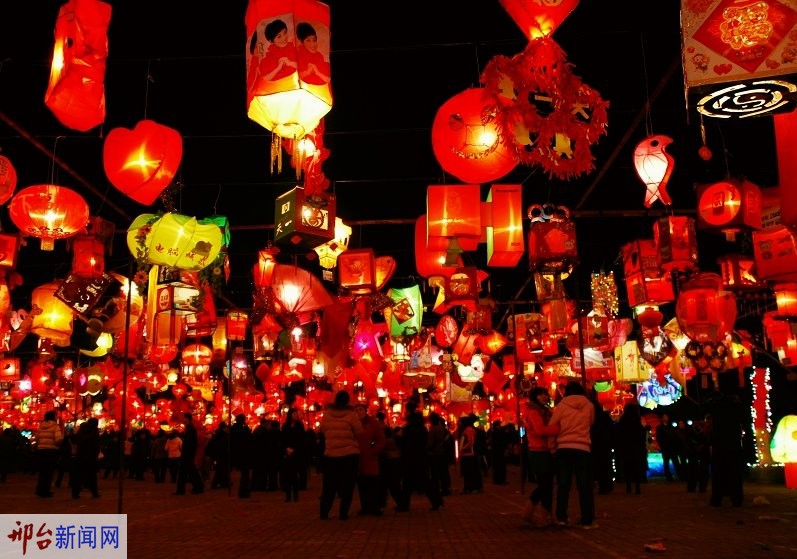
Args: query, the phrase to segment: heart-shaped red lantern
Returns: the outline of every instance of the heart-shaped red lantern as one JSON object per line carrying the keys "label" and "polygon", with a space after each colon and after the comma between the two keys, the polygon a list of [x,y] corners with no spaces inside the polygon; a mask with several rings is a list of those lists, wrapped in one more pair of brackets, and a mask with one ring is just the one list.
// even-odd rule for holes
{"label": "heart-shaped red lantern", "polygon": [[469,88],[446,101],[439,109],[432,124],[432,145],[435,156],[444,170],[466,183],[487,183],[505,176],[517,165],[517,160],[508,144],[502,143],[494,108],[490,107],[482,98],[483,88]]}
{"label": "heart-shaped red lantern", "polygon": [[172,181],[181,162],[182,154],[182,138],[178,131],[151,120],[142,120],[131,130],[117,127],[108,134],[103,147],[103,162],[106,175],[112,184],[130,198],[144,205],[151,205]]}

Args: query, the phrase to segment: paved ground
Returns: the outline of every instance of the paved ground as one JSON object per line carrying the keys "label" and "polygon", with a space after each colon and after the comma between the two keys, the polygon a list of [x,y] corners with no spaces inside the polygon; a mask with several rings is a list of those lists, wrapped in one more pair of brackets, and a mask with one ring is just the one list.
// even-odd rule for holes
{"label": "paved ground", "polygon": [[[642,495],[626,494],[623,487],[607,495],[596,495],[596,517],[598,529],[587,531],[575,528],[531,528],[518,517],[532,486],[521,484],[517,467],[510,467],[508,486],[485,483],[484,493],[447,496],[443,510],[431,511],[424,496],[415,496],[408,514],[388,510],[383,517],[355,517],[322,521],[318,517],[319,477],[312,475],[307,491],[301,492],[299,502],[285,504],[282,493],[254,493],[251,499],[241,499],[225,490],[212,490],[199,495],[173,496],[174,486],[146,481],[100,481],[101,499],[71,499],[68,488],[57,489],[54,499],[34,497],[35,478],[16,473],[0,486],[0,512],[5,513],[39,513],[72,514],[125,512],[128,516],[129,559],[316,558],[474,558],[547,557],[632,558],[659,555],[670,558],[797,558],[797,490],[786,489],[782,482],[745,484],[745,505],[733,509],[727,500],[721,508],[709,507],[707,494],[687,493],[682,483],[652,479],[642,487]],[[571,520],[577,520],[577,502],[571,500]],[[666,551],[645,551],[650,544],[661,544]],[[355,497],[352,513],[359,508]]]}

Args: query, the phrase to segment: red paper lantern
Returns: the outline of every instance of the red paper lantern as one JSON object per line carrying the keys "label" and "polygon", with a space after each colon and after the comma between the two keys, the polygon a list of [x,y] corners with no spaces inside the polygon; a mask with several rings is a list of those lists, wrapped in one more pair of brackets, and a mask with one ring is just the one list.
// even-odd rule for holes
{"label": "red paper lantern", "polygon": [[525,247],[522,220],[523,216],[522,199],[522,186],[518,184],[506,185],[501,185],[492,185],[488,194],[486,205],[488,210],[483,213],[483,225],[486,230],[487,254],[487,265],[498,267],[515,267],[525,252]]}
{"label": "red paper lantern", "polygon": [[114,128],[107,136],[103,146],[103,162],[106,175],[113,186],[132,199],[144,205],[151,205],[172,181],[181,162],[183,145],[181,135],[175,130],[151,120],[142,120],[131,130],[124,128]]}
{"label": "red paper lantern", "polygon": [[375,259],[373,249],[367,248],[365,249],[349,249],[342,253],[338,257],[337,267],[339,274],[339,284],[341,288],[354,295],[362,295],[373,293],[376,289],[376,270]]}
{"label": "red paper lantern", "polygon": [[84,278],[94,278],[102,276],[104,272],[104,244],[92,236],[81,236],[74,239],[72,243],[72,249],[73,255],[71,272],[76,276]]}
{"label": "red paper lantern", "polygon": [[654,224],[653,232],[655,245],[657,249],[658,262],[659,268],[667,272],[686,272],[695,269],[698,263],[698,253],[694,219],[686,216],[669,216],[658,219]]}
{"label": "red paper lantern", "polygon": [[475,183],[465,185],[431,185],[427,187],[426,240],[428,248],[434,250],[450,250],[451,242],[454,238],[459,244],[460,252],[476,250],[482,234],[481,217],[480,186]]}
{"label": "red paper lantern", "polygon": [[448,266],[445,265],[447,258],[447,251],[445,246],[434,248],[427,245],[427,217],[425,213],[417,219],[415,225],[415,260],[416,270],[421,277],[428,278],[435,276],[441,276],[446,277],[455,272],[457,266],[462,266],[462,261],[461,256],[456,257],[456,266]]}
{"label": "red paper lantern", "polygon": [[520,28],[529,40],[549,36],[574,9],[578,5],[578,0],[541,1],[537,0],[498,0],[501,5]]}
{"label": "red paper lantern", "polygon": [[89,209],[84,199],[76,192],[67,188],[51,184],[41,184],[28,187],[20,191],[13,197],[9,206],[9,217],[24,235],[40,237],[42,250],[53,250],[55,240],[73,236],[86,227],[89,219]]}
{"label": "red paper lantern", "polygon": [[699,342],[719,342],[724,340],[726,335],[732,330],[737,316],[736,299],[732,292],[722,290],[722,279],[718,274],[710,273],[699,273],[692,279],[684,283],[678,296],[675,313],[679,326],[684,334],[694,341]]}
{"label": "red paper lantern", "polygon": [[759,231],[753,231],[752,236],[754,257],[757,277],[761,280],[797,281],[797,239],[790,228],[782,225],[778,225]]}
{"label": "red paper lantern", "polygon": [[518,163],[508,143],[503,142],[496,118],[496,109],[483,100],[483,88],[470,88],[454,96],[444,103],[437,112],[432,125],[432,145],[435,156],[443,169],[463,182],[482,184],[501,178],[511,171]]}
{"label": "red paper lantern", "polygon": [[556,207],[548,205],[532,205],[528,210],[527,214],[531,222],[528,239],[529,263],[529,270],[539,270],[563,272],[569,273],[578,260],[575,224],[570,218],[570,210],[563,206]]}
{"label": "red paper lantern", "polygon": [[45,104],[62,124],[75,130],[86,131],[102,123],[105,118],[105,99],[104,80],[108,50],[107,32],[112,10],[109,4],[95,0],[70,0],[60,8],[55,27],[55,40],[49,82],[45,97]]}
{"label": "red paper lantern", "polygon": [[0,205],[5,203],[10,199],[13,194],[17,184],[17,175],[16,170],[9,159],[7,157],[0,155]]}
{"label": "red paper lantern", "polygon": [[666,135],[653,135],[644,139],[636,146],[633,157],[636,172],[640,179],[646,187],[646,193],[644,201],[645,207],[650,207],[657,200],[668,206],[672,205],[672,200],[665,189],[674,169],[674,158],[666,152],[666,147],[674,141]]}
{"label": "red paper lantern", "polygon": [[249,318],[249,316],[247,312],[236,310],[228,311],[226,318],[226,325],[227,341],[245,341]]}

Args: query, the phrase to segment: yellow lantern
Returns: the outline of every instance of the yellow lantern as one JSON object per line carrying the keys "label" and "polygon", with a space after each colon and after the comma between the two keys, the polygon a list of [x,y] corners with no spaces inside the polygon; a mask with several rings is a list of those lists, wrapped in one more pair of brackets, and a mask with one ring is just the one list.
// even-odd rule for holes
{"label": "yellow lantern", "polygon": [[96,348],[92,350],[80,349],[80,353],[90,357],[101,357],[105,356],[113,345],[113,336],[107,332],[102,332],[97,339],[96,344]]}
{"label": "yellow lantern", "polygon": [[182,270],[199,271],[213,263],[222,248],[223,234],[218,225],[175,213],[166,213],[162,217],[154,214],[144,214],[137,217],[127,231],[127,242],[129,250],[135,258],[144,260],[150,264],[161,265]]}
{"label": "yellow lantern", "polygon": [[348,248],[348,244],[352,231],[351,227],[345,224],[340,217],[335,217],[335,228],[334,239],[314,248],[314,251],[318,254],[320,266],[325,269],[331,269],[336,266],[338,256]]}
{"label": "yellow lantern", "polygon": [[54,281],[35,288],[32,293],[32,308],[37,307],[43,311],[38,314],[31,313],[33,317],[31,333],[50,340],[55,345],[63,347],[70,345],[70,340],[73,330],[73,313],[69,306],[55,296],[55,292],[60,286],[60,282]]}

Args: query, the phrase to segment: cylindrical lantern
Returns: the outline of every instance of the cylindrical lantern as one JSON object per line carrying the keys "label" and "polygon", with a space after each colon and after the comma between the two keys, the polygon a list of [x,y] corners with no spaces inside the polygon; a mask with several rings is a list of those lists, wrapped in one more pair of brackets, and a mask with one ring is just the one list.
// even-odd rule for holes
{"label": "cylindrical lantern", "polygon": [[81,236],[74,239],[72,243],[72,249],[73,255],[71,272],[76,276],[87,278],[95,278],[101,276],[104,272],[105,261],[104,260],[104,244],[92,236]]}
{"label": "cylindrical lantern", "polygon": [[248,41],[246,47],[248,117],[281,138],[299,139],[313,130],[332,107],[329,63],[330,41],[330,14],[328,5],[314,0],[249,0],[245,20]]}
{"label": "cylindrical lantern", "polygon": [[683,272],[690,271],[696,268],[698,263],[698,253],[694,219],[687,216],[669,216],[658,219],[654,224],[653,232],[655,245],[657,249],[658,267],[667,272]]}
{"label": "cylindrical lantern", "polygon": [[33,319],[31,329],[31,333],[50,340],[56,345],[63,347],[70,345],[70,340],[73,330],[73,312],[69,306],[55,296],[55,292],[60,286],[60,282],[51,282],[35,288],[32,293],[31,300],[32,309],[38,308],[42,310],[39,314],[32,310]]}
{"label": "cylindrical lantern", "polygon": [[0,155],[0,205],[5,204],[10,199],[14,192],[17,184],[17,174],[15,169],[11,162],[7,157]]}
{"label": "cylindrical lantern", "polygon": [[97,0],[70,0],[59,9],[55,27],[55,40],[49,82],[45,97],[45,104],[62,124],[75,130],[86,131],[102,123],[106,117],[104,81],[108,48],[107,30],[111,19],[111,5]]}
{"label": "cylindrical lantern", "polygon": [[105,173],[112,185],[133,200],[147,206],[153,204],[160,194],[172,181],[180,165],[182,157],[182,137],[178,131],[151,120],[142,120],[132,130],[124,128],[115,128],[109,132],[103,145],[103,162]]}
{"label": "cylindrical lantern", "polygon": [[41,250],[53,250],[55,240],[73,236],[85,228],[89,220],[89,209],[84,199],[76,192],[68,188],[50,184],[39,184],[22,189],[12,199],[8,207],[10,218],[23,234],[41,238]]}
{"label": "cylindrical lantern", "polygon": [[491,182],[508,174],[518,163],[509,144],[501,141],[501,133],[496,116],[496,109],[483,99],[483,88],[469,88],[457,94],[448,100],[438,109],[432,124],[432,145],[435,157],[443,169],[463,182],[480,184]]}
{"label": "cylindrical lantern", "polygon": [[737,316],[736,299],[732,292],[722,290],[722,279],[718,274],[708,273],[700,273],[683,285],[677,299],[675,313],[681,330],[692,340],[698,342],[721,342],[733,328]]}
{"label": "cylindrical lantern", "polygon": [[228,341],[245,341],[248,324],[249,316],[245,311],[233,310],[227,313],[226,320],[226,336]]}

